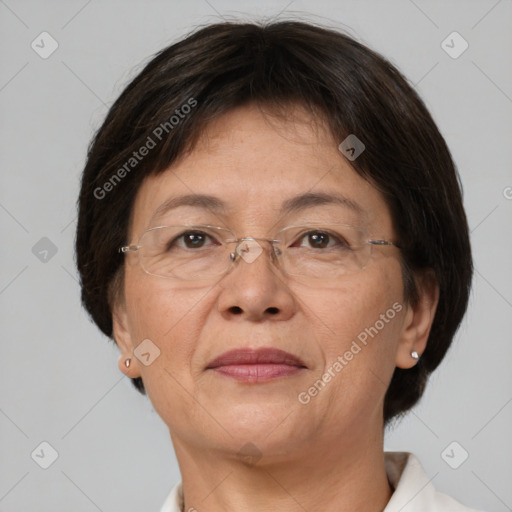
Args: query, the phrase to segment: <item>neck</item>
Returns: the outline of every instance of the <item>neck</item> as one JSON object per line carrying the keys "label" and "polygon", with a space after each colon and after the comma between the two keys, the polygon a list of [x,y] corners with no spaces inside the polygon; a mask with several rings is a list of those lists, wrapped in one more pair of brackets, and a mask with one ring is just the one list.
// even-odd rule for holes
{"label": "neck", "polygon": [[173,439],[181,471],[184,499],[184,511],[195,511],[223,512],[227,510],[260,511],[279,510],[283,512],[290,512],[321,509],[325,512],[374,512],[383,510],[391,497],[392,493],[385,470],[382,436],[371,439],[367,437],[361,446],[354,438],[348,443],[331,443],[323,447],[312,444],[306,448],[297,449],[298,456],[263,456],[258,460],[245,457],[243,461],[238,455],[191,448]]}

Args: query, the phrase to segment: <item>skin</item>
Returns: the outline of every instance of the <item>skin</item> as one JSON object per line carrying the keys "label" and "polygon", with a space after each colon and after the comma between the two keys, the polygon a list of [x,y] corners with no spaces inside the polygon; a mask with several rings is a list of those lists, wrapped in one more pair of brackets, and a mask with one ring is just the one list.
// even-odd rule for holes
{"label": "skin", "polygon": [[[151,402],[169,429],[181,470],[186,510],[238,511],[381,511],[392,495],[385,471],[383,449],[383,400],[395,367],[410,368],[417,362],[409,354],[424,351],[437,303],[437,286],[418,280],[420,300],[414,308],[404,302],[398,248],[376,247],[367,266],[356,274],[315,284],[285,275],[270,261],[266,250],[252,264],[240,260],[229,273],[205,284],[149,276],[140,268],[136,253],[126,255],[123,298],[113,307],[114,335],[120,349],[119,369],[129,377],[142,377]],[[296,106],[286,118],[263,114],[260,108],[251,105],[228,112],[211,123],[196,147],[160,175],[146,178],[137,195],[130,225],[130,243],[136,243],[143,231],[156,225],[191,222],[229,227],[237,236],[272,237],[278,228],[312,219],[335,222],[341,217],[365,225],[371,238],[396,239],[389,211],[381,194],[354,171],[325,127]],[[308,366],[293,375],[262,383],[242,383],[206,368],[208,362],[226,351],[238,347],[276,347],[300,357]],[[374,324],[396,302],[404,307],[306,406],[298,401],[298,394],[308,390],[351,345],[359,333]],[[339,192],[362,206],[364,213],[355,218],[351,211],[341,206],[316,206],[285,218],[278,216],[282,201],[304,192]],[[155,223],[150,217],[168,197],[192,193],[213,195],[225,202],[225,208],[214,215],[211,211],[189,206],[177,208]],[[147,367],[134,356],[134,349],[145,339],[149,339],[160,349],[160,356]],[[240,457],[239,452],[248,442],[258,455],[254,459]],[[123,363],[131,357],[130,369]]]}

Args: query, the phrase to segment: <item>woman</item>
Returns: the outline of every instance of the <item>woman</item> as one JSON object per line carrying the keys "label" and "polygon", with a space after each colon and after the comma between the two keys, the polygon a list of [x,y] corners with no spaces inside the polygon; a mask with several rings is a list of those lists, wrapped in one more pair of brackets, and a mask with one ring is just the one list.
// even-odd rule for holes
{"label": "woman", "polygon": [[383,452],[384,425],[407,412],[421,397],[428,377],[444,358],[466,309],[472,274],[471,251],[458,178],[449,150],[422,101],[390,62],[350,38],[335,31],[299,22],[282,22],[265,25],[224,23],[207,26],[159,53],[120,95],[91,144],[80,193],[76,248],[83,303],[100,329],[120,346],[119,367],[149,399],[169,429],[183,478],[162,507],[164,512],[245,510],[470,511],[434,489],[413,454]]}

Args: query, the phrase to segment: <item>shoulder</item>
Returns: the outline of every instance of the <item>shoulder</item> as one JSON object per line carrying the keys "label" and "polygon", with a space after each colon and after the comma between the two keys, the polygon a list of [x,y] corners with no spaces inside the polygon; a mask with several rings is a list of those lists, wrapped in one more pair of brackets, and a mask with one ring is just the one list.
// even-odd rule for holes
{"label": "shoulder", "polygon": [[468,507],[448,496],[437,491],[432,483],[433,478],[428,477],[416,456],[412,453],[400,452],[385,452],[385,460],[388,477],[395,490],[384,512],[423,512],[427,510],[433,512],[482,512]]}

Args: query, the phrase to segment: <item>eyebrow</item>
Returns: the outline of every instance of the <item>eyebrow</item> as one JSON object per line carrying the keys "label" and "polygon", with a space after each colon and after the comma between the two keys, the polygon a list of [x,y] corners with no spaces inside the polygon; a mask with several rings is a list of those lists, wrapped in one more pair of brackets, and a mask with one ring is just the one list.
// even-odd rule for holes
{"label": "eyebrow", "polygon": [[[340,205],[348,208],[360,215],[364,213],[364,209],[356,202],[340,194],[332,194],[320,192],[308,192],[286,200],[282,204],[280,211],[280,215],[285,215],[305,210],[313,207],[332,204]],[[169,198],[156,209],[150,221],[153,221],[173,209],[184,206],[189,206],[212,211],[216,213],[225,210],[225,203],[217,197],[203,194],[190,194],[186,195]]]}
{"label": "eyebrow", "polygon": [[173,197],[168,199],[157,208],[151,218],[151,222],[162,216],[170,210],[183,206],[189,206],[217,212],[225,209],[225,203],[219,199],[213,196],[201,194],[189,194],[181,196]]}
{"label": "eyebrow", "polygon": [[340,194],[332,194],[319,192],[313,193],[309,192],[284,201],[281,208],[281,214],[286,214],[293,213],[317,206],[333,204],[344,206],[352,210],[356,213],[362,215],[365,211],[358,203]]}

